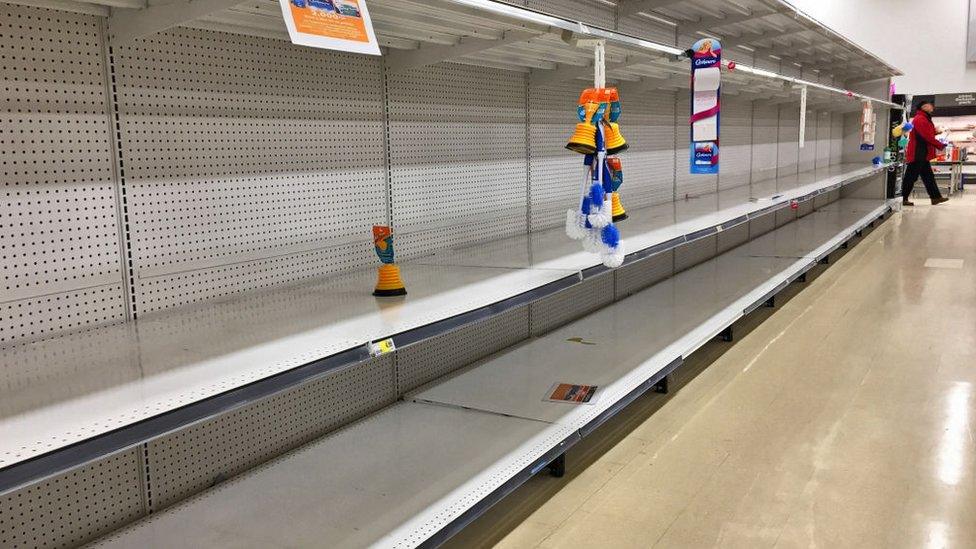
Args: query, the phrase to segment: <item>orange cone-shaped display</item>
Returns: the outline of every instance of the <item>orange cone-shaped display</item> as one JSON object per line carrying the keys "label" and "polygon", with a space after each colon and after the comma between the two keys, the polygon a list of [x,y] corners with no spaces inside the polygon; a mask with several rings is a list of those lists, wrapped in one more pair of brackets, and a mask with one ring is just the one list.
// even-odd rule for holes
{"label": "orange cone-shaped display", "polygon": [[395,263],[391,228],[386,226],[373,226],[373,239],[376,253],[382,263],[378,270],[378,280],[373,295],[382,297],[406,295],[406,290],[400,275],[400,268]]}
{"label": "orange cone-shaped display", "polygon": [[582,154],[592,154],[596,152],[596,136],[597,128],[593,120],[599,109],[599,104],[590,101],[583,106],[583,110],[585,118],[584,122],[577,123],[574,131],[566,147],[566,148]]}
{"label": "orange cone-shaped display", "polygon": [[611,195],[612,203],[612,218],[614,223],[627,219],[627,214],[620,200],[619,193],[614,191]]}
{"label": "orange cone-shaped display", "polygon": [[378,270],[378,280],[373,295],[382,297],[391,296],[400,296],[408,294],[401,278],[400,269],[398,265],[392,264],[382,264]]}
{"label": "orange cone-shaped display", "polygon": [[611,122],[604,125],[605,130],[607,154],[615,154],[626,150],[629,146],[620,132],[619,125],[615,122]]}
{"label": "orange cone-shaped display", "polygon": [[603,117],[606,110],[605,104],[600,102],[600,89],[588,88],[581,93],[578,105],[578,115],[579,121],[568,143],[566,148],[582,154],[592,154],[596,152],[596,141],[597,125]]}

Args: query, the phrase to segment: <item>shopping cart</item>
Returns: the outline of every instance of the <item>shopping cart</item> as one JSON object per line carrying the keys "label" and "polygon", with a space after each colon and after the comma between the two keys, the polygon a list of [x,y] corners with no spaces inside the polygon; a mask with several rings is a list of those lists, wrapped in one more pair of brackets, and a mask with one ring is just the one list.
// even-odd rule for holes
{"label": "shopping cart", "polygon": [[[952,196],[954,192],[962,190],[962,161],[935,161],[931,163],[935,175],[937,184],[944,195],[948,197]],[[918,184],[913,191],[913,197],[919,190]]]}

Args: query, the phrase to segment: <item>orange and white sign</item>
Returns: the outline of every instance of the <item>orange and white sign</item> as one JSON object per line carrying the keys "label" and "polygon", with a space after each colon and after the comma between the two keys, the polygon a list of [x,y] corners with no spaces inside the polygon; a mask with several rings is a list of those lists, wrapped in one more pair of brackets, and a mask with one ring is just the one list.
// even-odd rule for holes
{"label": "orange and white sign", "polygon": [[380,55],[380,50],[372,26],[365,0],[279,0],[291,41],[298,45],[376,55]]}

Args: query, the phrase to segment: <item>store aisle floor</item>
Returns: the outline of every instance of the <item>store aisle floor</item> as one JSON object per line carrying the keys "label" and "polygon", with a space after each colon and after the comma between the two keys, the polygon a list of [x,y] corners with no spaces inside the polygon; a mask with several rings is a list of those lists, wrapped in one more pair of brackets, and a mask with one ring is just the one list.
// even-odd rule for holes
{"label": "store aisle floor", "polygon": [[708,344],[683,370],[671,395],[647,395],[568,454],[566,478],[536,477],[453,540],[455,547],[782,547],[972,547],[976,540],[976,447],[973,435],[976,394],[976,190],[937,208],[920,204],[890,219],[776,310],[749,319],[735,344]]}

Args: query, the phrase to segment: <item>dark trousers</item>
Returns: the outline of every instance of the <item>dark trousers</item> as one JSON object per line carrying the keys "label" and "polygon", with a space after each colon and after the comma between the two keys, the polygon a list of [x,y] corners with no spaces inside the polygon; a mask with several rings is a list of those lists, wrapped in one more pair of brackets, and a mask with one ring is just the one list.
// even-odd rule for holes
{"label": "dark trousers", "polygon": [[903,198],[907,200],[911,193],[917,180],[921,177],[923,183],[930,198],[934,199],[941,198],[941,193],[937,185],[935,177],[931,165],[928,161],[918,161],[907,164],[902,187]]}

